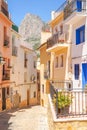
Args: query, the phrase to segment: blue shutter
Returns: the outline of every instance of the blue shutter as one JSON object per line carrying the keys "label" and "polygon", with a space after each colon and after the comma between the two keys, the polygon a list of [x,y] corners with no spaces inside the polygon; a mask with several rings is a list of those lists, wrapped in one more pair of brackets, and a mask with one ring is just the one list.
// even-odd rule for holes
{"label": "blue shutter", "polygon": [[76,31],[76,44],[77,46],[80,42],[80,37],[79,39],[80,35],[80,30],[78,28]]}
{"label": "blue shutter", "polygon": [[80,79],[79,78],[79,64],[75,64],[74,69],[74,75],[76,80]]}
{"label": "blue shutter", "polygon": [[[85,41],[85,25],[81,26],[80,28],[76,29],[76,45],[77,45]],[[83,35],[82,41],[80,41],[80,33],[82,30],[83,34],[82,37]]]}
{"label": "blue shutter", "polygon": [[87,83],[87,63],[83,63],[82,66],[82,87],[84,88]]}
{"label": "blue shutter", "polygon": [[83,42],[85,42],[85,26],[86,25],[82,26],[83,36]]}
{"label": "blue shutter", "polygon": [[77,11],[80,12],[82,11],[82,1],[81,0],[77,0]]}

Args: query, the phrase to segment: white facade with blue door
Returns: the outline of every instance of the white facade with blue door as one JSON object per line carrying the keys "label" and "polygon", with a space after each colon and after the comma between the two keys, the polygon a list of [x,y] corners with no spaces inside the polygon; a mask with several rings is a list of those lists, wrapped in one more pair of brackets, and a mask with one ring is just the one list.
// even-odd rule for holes
{"label": "white facade with blue door", "polygon": [[[72,62],[71,60],[72,66],[71,64],[72,68],[72,73],[73,87],[76,88],[85,88],[85,87],[87,83],[87,13],[86,15],[87,9],[87,2],[86,0],[82,1],[84,0],[77,0],[78,2],[77,7],[80,9],[77,9],[76,15],[78,14],[77,18],[76,16],[73,16],[73,22],[70,23],[71,29],[72,27],[71,31],[72,29],[71,34],[71,41],[72,45],[71,46],[71,56]],[[82,11],[82,9],[84,6],[84,11]]]}

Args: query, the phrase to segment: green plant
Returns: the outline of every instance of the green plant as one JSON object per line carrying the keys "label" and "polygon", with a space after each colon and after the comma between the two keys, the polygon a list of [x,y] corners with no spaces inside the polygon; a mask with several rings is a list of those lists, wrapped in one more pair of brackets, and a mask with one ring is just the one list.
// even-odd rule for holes
{"label": "green plant", "polygon": [[63,91],[62,92],[58,92],[55,96],[54,94],[53,101],[53,103],[56,104],[57,102],[58,106],[58,109],[65,108],[65,107],[69,107],[72,102],[72,97],[71,93],[67,93]]}
{"label": "green plant", "polygon": [[85,88],[84,90],[87,91],[87,85],[86,83]]}
{"label": "green plant", "polygon": [[87,84],[86,83],[85,88],[87,88]]}

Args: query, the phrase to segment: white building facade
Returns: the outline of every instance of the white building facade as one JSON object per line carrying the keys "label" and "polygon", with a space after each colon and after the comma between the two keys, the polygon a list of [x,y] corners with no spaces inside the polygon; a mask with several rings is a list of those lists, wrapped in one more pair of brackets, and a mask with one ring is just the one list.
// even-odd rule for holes
{"label": "white building facade", "polygon": [[13,106],[14,107],[23,107],[29,105],[33,105],[37,104],[37,74],[36,63],[37,57],[35,53],[30,47],[29,45],[22,40],[22,38],[18,32],[18,31],[13,28],[12,31],[12,49],[11,66],[11,93],[10,93]]}
{"label": "white building facade", "polygon": [[68,4],[67,5],[64,13],[65,13],[64,17],[65,21],[64,19],[65,24],[68,24],[70,26],[71,44],[71,57],[72,61],[70,62],[72,62],[71,66],[72,70],[72,75],[73,87],[76,88],[80,89],[84,89],[87,83],[87,36],[86,38],[87,30],[87,0],[75,0],[73,1],[72,1]]}

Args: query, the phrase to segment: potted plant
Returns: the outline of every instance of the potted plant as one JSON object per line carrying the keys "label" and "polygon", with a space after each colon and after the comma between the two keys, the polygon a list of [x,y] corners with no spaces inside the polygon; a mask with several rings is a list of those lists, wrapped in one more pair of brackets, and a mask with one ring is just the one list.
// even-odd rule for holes
{"label": "potted plant", "polygon": [[62,92],[58,92],[55,96],[54,94],[53,101],[54,105],[58,108],[58,113],[65,114],[63,113],[68,113],[69,111],[69,107],[72,102],[72,96],[70,92],[60,91]]}

